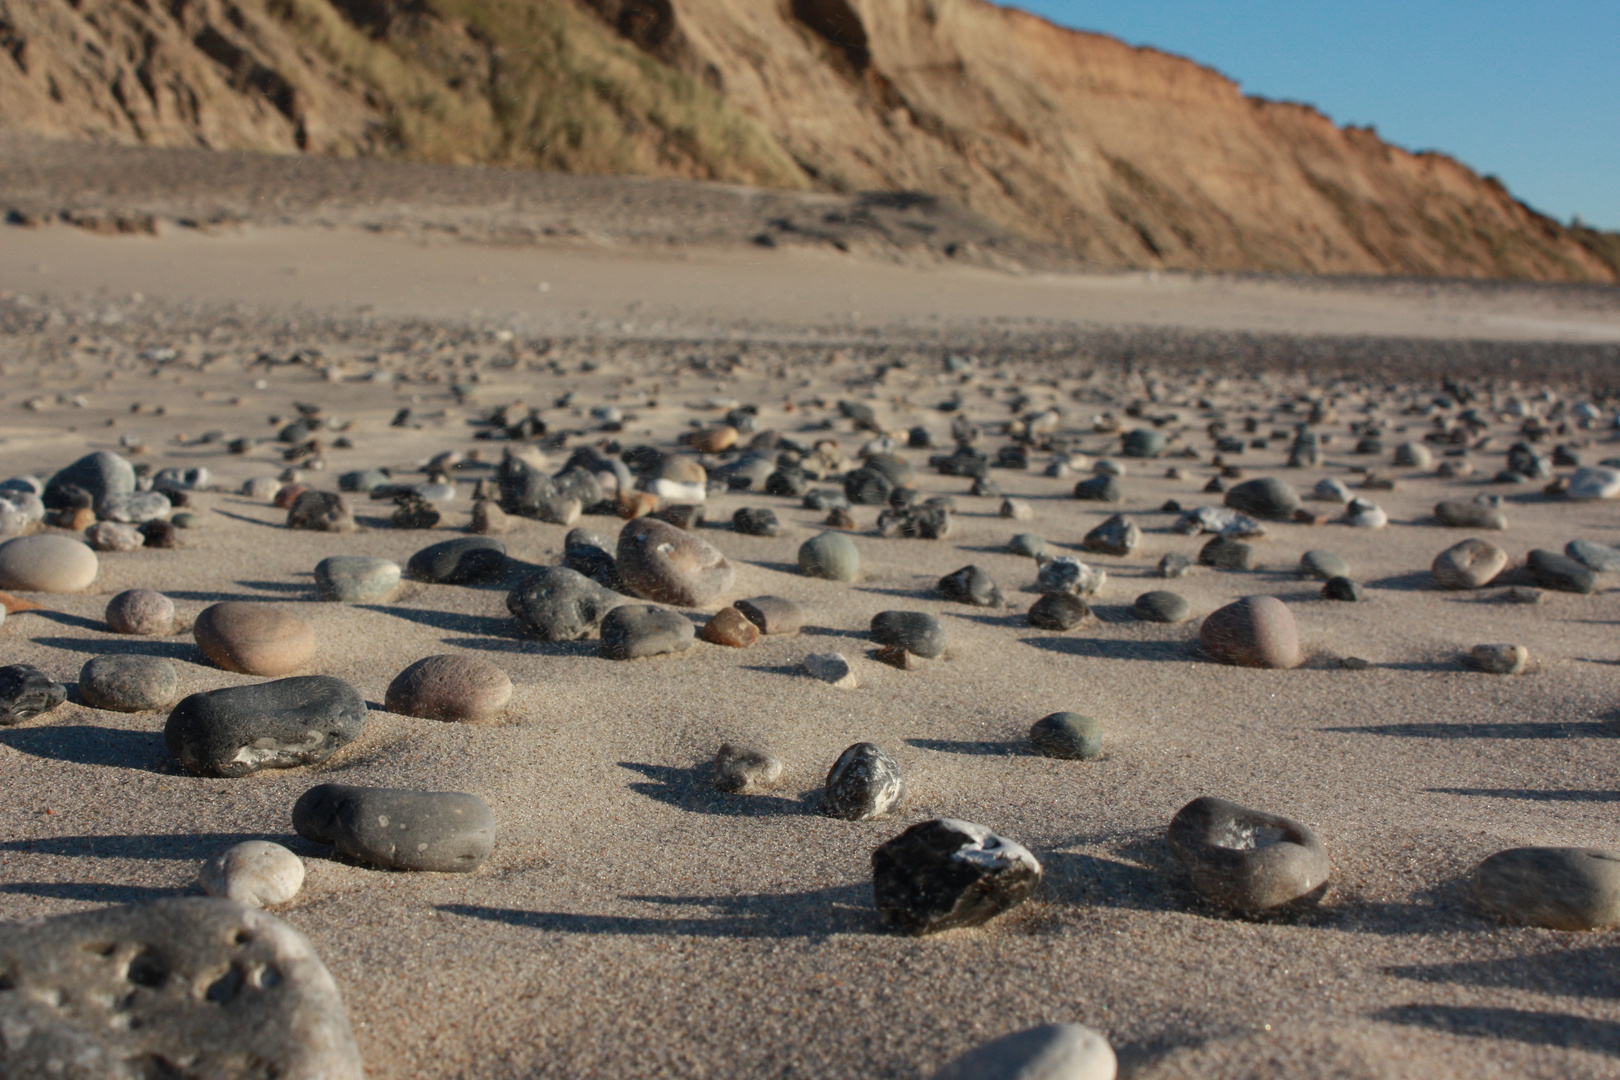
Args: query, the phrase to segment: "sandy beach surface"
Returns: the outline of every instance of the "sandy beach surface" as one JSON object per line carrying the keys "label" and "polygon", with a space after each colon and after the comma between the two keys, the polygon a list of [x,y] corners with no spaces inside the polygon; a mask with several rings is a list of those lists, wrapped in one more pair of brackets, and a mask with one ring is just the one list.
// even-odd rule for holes
{"label": "sandy beach surface", "polygon": [[[1036,1023],[1072,1020],[1107,1034],[1128,1077],[1605,1077],[1620,1074],[1620,953],[1611,934],[1507,927],[1475,905],[1467,874],[1491,852],[1529,844],[1616,849],[1620,591],[1601,573],[1598,592],[1507,603],[1528,550],[1620,538],[1614,502],[1573,502],[1531,485],[1492,485],[1522,418],[1614,392],[1620,372],[1620,294],[1613,290],[997,270],[749,244],[517,243],[249,220],[210,232],[162,220],[153,235],[102,236],[64,224],[0,230],[0,443],[7,475],[48,475],[93,449],[214,474],[178,549],[102,554],[95,584],[0,625],[4,662],[35,664],[71,686],[91,656],[135,652],[174,660],[185,693],[256,681],[210,664],[188,633],[144,639],[109,633],[102,614],[114,593],[147,586],[173,597],[184,622],[221,599],[282,603],[313,625],[321,646],[308,671],[348,679],[372,705],[364,736],[321,765],[227,780],[192,777],[164,749],[162,712],[119,714],[69,702],[0,734],[0,914],[11,920],[187,894],[201,860],[244,838],[283,842],[306,859],[305,889],[277,915],[309,937],[340,986],[369,1075],[377,1078],[634,1077],[924,1077],[972,1045]],[[854,507],[863,577],[849,585],[800,576],[794,555],[827,514],[751,491],[712,496],[700,532],[738,567],[728,599],[781,594],[805,607],[805,629],[740,651],[701,643],[681,656],[612,662],[595,641],[549,644],[520,636],[504,597],[524,571],[561,561],[564,527],[524,519],[504,538],[512,563],[501,581],[475,587],[412,583],[387,604],[320,603],[310,571],[326,555],[367,554],[397,560],[466,530],[472,483],[492,475],[505,443],[474,439],[490,408],[520,401],[568,438],[546,452],[554,470],[577,445],[660,446],[722,418],[715,399],[759,406],[759,427],[854,454],[867,442],[836,405],[863,401],[886,432],[928,427],[941,450],[904,450],[924,494],[956,497],[955,530],[944,540],[880,539],[874,507]],[[912,823],[943,815],[978,822],[1029,847],[1046,871],[1035,898],[982,927],[915,939],[885,929],[871,900],[871,850]],[[1331,889],[1308,914],[1236,920],[1200,899],[1163,838],[1176,809],[1205,793],[1298,819],[1317,832],[1333,858]],[[386,872],[343,861],[292,833],[290,806],[323,781],[478,794],[500,830],[492,857],[468,875]],[[1161,505],[1218,506],[1207,426],[1216,416],[1266,446],[1227,456],[1247,477],[1279,475],[1303,493],[1329,475],[1356,487],[1368,467],[1398,480],[1394,490],[1362,491],[1390,516],[1384,530],[1268,523],[1256,570],[1158,578],[1160,556],[1201,548]],[[1035,509],[1025,524],[926,463],[949,448],[953,395],[994,457],[1003,423],[1057,405],[1079,452],[1117,457],[1121,442],[1095,418],[1160,417],[1199,458],[1127,462],[1120,504],[1076,502],[1073,477],[994,468],[991,479]],[[354,497],[360,532],[289,531],[285,512],[237,491],[288,466],[273,436],[301,402],[319,403],[350,441],[304,481],[332,491],[339,472],[384,467],[413,482],[438,452],[471,453],[439,528],[393,528],[390,504]],[[382,711],[389,680],[414,659],[447,651],[491,660],[516,684],[511,704],[490,724],[441,723]],[[1286,600],[1308,658],[1293,671],[1214,664],[1198,649],[1197,620],[1240,596]],[[1488,589],[1438,592],[1427,570],[1436,553],[1473,534],[1436,523],[1436,501],[1500,493],[1514,569]],[[1020,530],[1108,571],[1094,624],[1060,634],[1028,625],[1036,564],[1005,549]],[[1464,377],[1492,422],[1469,479],[1390,465],[1389,449],[1432,430],[1441,376]],[[827,767],[858,740],[883,746],[908,777],[907,800],[884,818],[850,823],[817,812]],[[949,633],[946,655],[905,672],[874,661],[870,617],[891,608],[936,613]],[[715,792],[707,763],[724,740],[766,745],[786,763],[781,786],[761,796]],[[1101,719],[1106,752],[1085,763],[1039,757],[1027,739],[1031,722],[1062,709]],[[1295,567],[1310,549],[1337,551],[1367,591],[1361,603],[1330,602]],[[945,601],[934,583],[968,563],[993,575],[1009,606],[983,610]],[[1146,535],[1130,557],[1080,554],[1080,536],[1115,511],[1132,515]],[[1321,467],[1284,467],[1308,395],[1331,406]],[[1136,595],[1163,586],[1191,601],[1190,623],[1148,624],[1131,615]],[[1528,672],[1489,676],[1462,660],[1475,643],[1526,645]],[[838,690],[799,670],[808,652],[847,655],[862,685]],[[1593,464],[1620,451],[1602,423],[1549,436]],[[777,538],[733,533],[733,511],[771,505],[785,526]],[[1382,418],[1385,453],[1358,457],[1349,423]],[[590,514],[580,522],[613,539],[621,520]],[[595,406],[620,408],[623,430],[604,430]],[[206,433],[263,440],[244,455]]]}

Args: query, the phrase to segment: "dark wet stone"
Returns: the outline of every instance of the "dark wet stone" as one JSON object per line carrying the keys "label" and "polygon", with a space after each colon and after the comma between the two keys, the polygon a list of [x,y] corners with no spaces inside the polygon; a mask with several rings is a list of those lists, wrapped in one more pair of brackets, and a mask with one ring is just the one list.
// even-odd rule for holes
{"label": "dark wet stone", "polygon": [[465,585],[483,583],[497,578],[504,572],[507,562],[506,547],[500,540],[486,536],[465,536],[439,542],[421,549],[412,555],[406,567],[407,574],[415,580],[436,583]]}
{"label": "dark wet stone", "polygon": [[1103,475],[1095,476],[1077,483],[1074,489],[1074,498],[1085,501],[1118,502],[1122,496],[1121,486],[1116,477]]}
{"label": "dark wet stone", "polygon": [[1226,493],[1224,501],[1226,506],[1256,518],[1287,521],[1302,504],[1296,491],[1285,481],[1272,477],[1262,477],[1236,485]]}
{"label": "dark wet stone", "polygon": [[1584,540],[1576,540],[1566,544],[1565,555],[1575,559],[1595,572],[1620,572],[1620,549],[1594,541]]}
{"label": "dark wet stone", "polygon": [[1133,610],[1137,617],[1145,621],[1164,623],[1178,623],[1186,620],[1191,614],[1191,605],[1184,597],[1171,591],[1163,590],[1154,590],[1139,595],[1134,602]]}
{"label": "dark wet stone", "polygon": [[98,506],[107,496],[131,493],[136,490],[136,478],[133,464],[118,455],[107,451],[98,451],[81,458],[54,474],[46,485],[42,498],[47,509],[61,509],[84,505]]}
{"label": "dark wet stone", "polygon": [[1222,536],[1216,536],[1203,546],[1199,554],[1199,563],[1223,570],[1252,570],[1256,564],[1256,553],[1254,547],[1246,542]]}
{"label": "dark wet stone", "polygon": [[799,604],[785,598],[766,595],[738,601],[733,605],[765,635],[776,635],[797,633],[803,625],[804,613]]}
{"label": "dark wet stone", "polygon": [[810,480],[804,469],[797,467],[779,467],[766,478],[763,488],[767,494],[788,497],[799,497],[807,491]]}
{"label": "dark wet stone", "polygon": [[1361,584],[1346,576],[1337,576],[1327,580],[1321,594],[1328,599],[1338,601],[1356,602],[1364,599],[1364,589]]}
{"label": "dark wet stone", "polygon": [[897,930],[916,936],[979,925],[1027,900],[1041,882],[1042,869],[1029,850],[978,825],[946,817],[919,823],[877,848],[872,855],[874,900],[882,918]]}
{"label": "dark wet stone", "polygon": [[733,516],[733,528],[737,532],[749,535],[770,537],[779,535],[782,531],[780,523],[773,509],[745,507],[737,510]]}
{"label": "dark wet stone", "polygon": [[91,658],[80,671],[77,694],[84,703],[94,708],[130,712],[158,710],[173,705],[179,689],[178,674],[172,662],[165,658],[135,654],[119,654]]}
{"label": "dark wet stone", "polygon": [[564,543],[564,565],[608,589],[619,589],[616,559],[607,541],[598,534],[585,528],[574,528],[566,535]]}
{"label": "dark wet stone", "polygon": [[1063,632],[1093,620],[1093,614],[1087,602],[1076,595],[1065,593],[1048,593],[1042,595],[1030,608],[1027,614],[1029,624],[1041,629]]}
{"label": "dark wet stone", "polygon": [[0,666],[0,726],[11,726],[53,709],[66,700],[66,687],[39,668],[25,664]]}
{"label": "dark wet stone", "polygon": [[844,492],[850,503],[857,505],[886,505],[896,485],[883,473],[871,468],[862,468],[850,471],[846,476],[844,483]]}
{"label": "dark wet stone", "polygon": [[520,620],[528,632],[544,641],[573,641],[593,636],[610,610],[632,602],[629,598],[602,586],[569,567],[547,567],[526,576],[508,594],[506,604],[509,611]]}
{"label": "dark wet stone", "polygon": [[968,478],[974,478],[987,475],[990,465],[986,454],[969,446],[963,445],[948,455],[935,455],[930,457],[930,466],[936,469],[941,475]]}
{"label": "dark wet stone", "polygon": [[334,845],[340,854],[380,868],[418,871],[471,872],[487,858],[495,842],[495,822],[488,806],[475,795],[457,792],[435,792],[322,784],[307,790],[294,805],[291,821],[299,835],[314,842]]}
{"label": "dark wet stone", "polygon": [[900,611],[883,611],[872,617],[870,629],[873,640],[881,645],[896,646],[924,659],[936,658],[943,652],[946,644],[946,630],[938,618],[925,612]]}
{"label": "dark wet stone", "polygon": [[627,660],[683,652],[691,648],[696,638],[694,623],[680,613],[653,606],[632,603],[615,607],[603,619],[600,627],[602,653],[610,659]]}
{"label": "dark wet stone", "polygon": [[359,736],[366,724],[367,705],[353,686],[335,677],[317,675],[288,678],[194,694],[182,700],[170,714],[165,726],[165,741],[172,756],[189,771],[204,776],[235,778],[268,768],[288,768],[321,762]]}
{"label": "dark wet stone", "polygon": [[846,820],[866,820],[880,816],[900,803],[905,793],[905,785],[898,763],[874,744],[863,742],[852,745],[841,754],[828,773],[822,798],[821,810],[825,815]]}
{"label": "dark wet stone", "polygon": [[397,506],[390,519],[393,525],[398,528],[415,530],[430,529],[438,525],[442,517],[441,511],[429,501],[412,492],[408,492],[396,497]]}
{"label": "dark wet stone", "polygon": [[1120,514],[1115,514],[1085,534],[1082,543],[1083,549],[1090,552],[1119,556],[1129,555],[1140,546],[1142,535],[1141,529],[1131,518]]}
{"label": "dark wet stone", "polygon": [[937,584],[938,591],[948,600],[983,607],[1001,607],[1004,601],[1001,591],[989,574],[975,565],[969,565],[942,577]]}
{"label": "dark wet stone", "polygon": [[1541,588],[1588,595],[1596,589],[1596,577],[1594,571],[1584,564],[1568,556],[1543,549],[1534,549],[1527,555],[1527,568],[1535,584]]}
{"label": "dark wet stone", "polygon": [[1190,875],[1199,892],[1218,905],[1250,918],[1277,910],[1314,905],[1326,890],[1331,871],[1328,853],[1312,831],[1297,821],[1248,808],[1219,798],[1203,796],[1182,807],[1170,824],[1166,835],[1173,853]]}
{"label": "dark wet stone", "polygon": [[1057,712],[1040,719],[1030,728],[1030,740],[1044,757],[1084,760],[1098,757],[1102,751],[1102,724],[1093,718],[1072,712]]}

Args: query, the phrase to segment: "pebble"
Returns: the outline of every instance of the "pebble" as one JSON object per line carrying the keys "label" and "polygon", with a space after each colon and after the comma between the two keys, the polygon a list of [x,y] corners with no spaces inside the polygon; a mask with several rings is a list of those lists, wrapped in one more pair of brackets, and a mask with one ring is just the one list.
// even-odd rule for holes
{"label": "pebble", "polygon": [[287,674],[304,666],[314,657],[317,641],[312,627],[299,617],[276,605],[256,602],[228,601],[205,608],[196,618],[193,629],[196,642],[206,656],[224,670],[247,674],[273,677]]}
{"label": "pebble", "polygon": [[1115,514],[1085,534],[1082,541],[1083,549],[1090,552],[1119,556],[1129,555],[1140,546],[1142,538],[1141,528],[1130,518],[1119,514]]}
{"label": "pebble", "polygon": [[773,509],[745,507],[738,509],[733,516],[733,531],[747,535],[770,537],[780,535],[782,527]]}
{"label": "pebble", "polygon": [[980,925],[1028,900],[1042,881],[1042,868],[1033,855],[1020,844],[999,836],[983,826],[951,818],[938,818],[916,824],[874,850],[872,857],[874,901],[881,917],[891,926],[904,933],[919,936]]}
{"label": "pebble", "polygon": [[512,518],[492,499],[480,499],[473,504],[469,531],[478,535],[502,535],[510,532],[513,526]]}
{"label": "pebble", "polygon": [[1072,594],[1062,593],[1048,593],[1042,595],[1029,609],[1026,616],[1027,622],[1032,626],[1050,631],[1065,632],[1078,626],[1096,621],[1092,610],[1085,600]]}
{"label": "pebble", "polygon": [[706,541],[664,521],[642,518],[626,524],[621,531],[617,548],[617,564],[619,577],[630,591],[646,599],[661,603],[692,607],[706,606],[732,587],[736,571],[718,550]]}
{"label": "pebble", "polygon": [[713,767],[713,784],[720,791],[731,793],[747,793],[769,789],[775,785],[783,772],[783,763],[775,756],[763,750],[724,742],[717,751]]}
{"label": "pebble", "polygon": [[1116,1080],[1117,1059],[1106,1037],[1089,1028],[1069,1022],[1040,1025],[994,1039],[947,1063],[931,1080]]}
{"label": "pebble", "polygon": [[1129,458],[1146,459],[1159,458],[1167,446],[1167,437],[1163,432],[1150,428],[1132,430],[1122,436],[1122,456]]}
{"label": "pebble", "polygon": [[1154,590],[1139,595],[1134,602],[1133,611],[1138,618],[1145,621],[1163,623],[1179,623],[1189,619],[1191,612],[1191,606],[1188,600],[1175,592],[1164,590]]}
{"label": "pebble", "polygon": [[1098,475],[1078,482],[1073,490],[1074,498],[1085,501],[1118,502],[1122,497],[1122,489],[1118,479],[1110,475]]}
{"label": "pebble", "polygon": [[240,490],[243,496],[255,501],[268,502],[274,499],[280,491],[282,485],[276,478],[268,476],[258,476],[245,481]]}
{"label": "pebble", "polygon": [[1509,557],[1503,549],[1485,540],[1469,538],[1438,554],[1431,565],[1431,573],[1438,587],[1453,590],[1481,588],[1494,580],[1508,565]]}
{"label": "pebble", "polygon": [[1355,528],[1376,529],[1384,528],[1388,523],[1387,513],[1377,504],[1365,499],[1356,498],[1347,503],[1344,519],[1345,524]]}
{"label": "pebble", "polygon": [[146,523],[138,527],[143,535],[145,548],[173,548],[178,546],[177,528],[169,521],[155,520]]}
{"label": "pebble", "polygon": [[1257,554],[1253,546],[1245,542],[1224,536],[1215,536],[1200,549],[1198,560],[1200,564],[1223,570],[1252,570],[1256,567]]}
{"label": "pebble", "polygon": [[508,675],[494,664],[476,657],[448,654],[441,654],[423,658],[409,665],[394,678],[386,692],[384,708],[391,713],[441,721],[478,723],[490,720],[498,715],[512,697],[513,685]]}
{"label": "pebble", "polygon": [[1046,552],[1047,546],[1043,537],[1033,533],[1020,533],[1015,535],[1008,541],[1008,551],[1013,554],[1034,558],[1038,558]]}
{"label": "pebble", "polygon": [[90,547],[80,541],[59,535],[38,534],[14,538],[0,544],[0,588],[49,593],[72,593],[84,591],[95,581],[99,568],[98,559]]}
{"label": "pebble", "polygon": [[1194,535],[1200,533],[1213,533],[1230,538],[1239,539],[1266,535],[1266,530],[1263,524],[1248,515],[1226,507],[1202,507],[1183,513],[1172,528],[1176,532],[1186,535]]}
{"label": "pebble", "polygon": [[1541,603],[1544,595],[1540,590],[1519,586],[1515,586],[1508,589],[1502,598],[1508,602],[1520,604],[1532,605]]}
{"label": "pebble", "polygon": [[318,675],[289,678],[193,694],[180,701],[165,723],[165,742],[172,756],[187,770],[202,776],[235,778],[268,768],[288,768],[321,762],[359,736],[366,725],[367,705],[356,689],[339,678]]}
{"label": "pebble", "polygon": [[804,613],[800,606],[792,600],[768,595],[737,601],[734,606],[759,629],[760,633],[766,635],[781,635],[798,633],[804,622]]}
{"label": "pebble", "polygon": [[1315,500],[1333,502],[1341,504],[1348,503],[1353,496],[1348,487],[1341,481],[1335,478],[1323,478],[1314,486],[1311,497]]}
{"label": "pebble", "polygon": [[1260,519],[1279,520],[1288,520],[1301,505],[1300,497],[1286,481],[1271,477],[1263,477],[1240,483],[1225,493],[1224,503],[1227,507]]}
{"label": "pebble", "polygon": [[1432,453],[1427,446],[1420,442],[1409,441],[1398,444],[1394,451],[1393,461],[1396,466],[1415,468],[1427,468],[1431,466],[1433,458]]}
{"label": "pebble", "polygon": [[601,585],[575,570],[564,566],[544,568],[523,578],[507,596],[506,607],[523,625],[528,633],[545,641],[575,641],[597,634],[606,615],[615,608],[630,603],[628,598]]}
{"label": "pebble", "polygon": [[282,845],[262,840],[253,840],[236,844],[204,862],[198,874],[198,884],[208,895],[227,899],[250,908],[260,909],[286,904],[297,896],[305,880],[305,866],[297,855]]}
{"label": "pebble", "polygon": [[0,924],[0,955],[6,956],[6,993],[0,995],[0,1029],[5,1031],[3,1066],[6,1077],[39,1078],[266,1077],[362,1080],[364,1072],[337,984],[303,936],[273,916],[220,898],[191,896]]}
{"label": "pebble", "polygon": [[1244,598],[1218,609],[1205,618],[1200,628],[1200,641],[1204,649],[1215,659],[1240,666],[1281,669],[1296,667],[1302,660],[1295,621],[1287,605],[1275,597],[1255,596]]}
{"label": "pebble", "polygon": [[386,486],[392,482],[387,474],[379,470],[372,469],[347,472],[338,476],[338,486],[341,491],[368,494],[375,488]]}
{"label": "pebble", "polygon": [[1186,556],[1178,552],[1165,553],[1157,567],[1158,576],[1162,578],[1171,579],[1187,576],[1193,570],[1193,562]]}
{"label": "pebble", "polygon": [[755,644],[761,635],[761,629],[734,605],[722,609],[708,620],[699,635],[706,642],[729,647],[746,648]]}
{"label": "pebble", "polygon": [[1604,544],[1587,540],[1575,540],[1567,543],[1564,554],[1579,561],[1595,572],[1620,572],[1620,549]]}
{"label": "pebble", "polygon": [[1506,529],[1507,525],[1505,516],[1499,507],[1468,500],[1445,500],[1435,505],[1433,513],[1444,526],[1499,531]]}
{"label": "pebble", "polygon": [[67,688],[43,670],[28,664],[16,664],[0,667],[0,726],[12,726],[55,708],[66,700]]}
{"label": "pebble", "polygon": [[1526,566],[1535,584],[1541,588],[1588,595],[1596,589],[1596,577],[1594,572],[1584,564],[1565,555],[1543,549],[1534,549],[1528,553]]}
{"label": "pebble", "polygon": [[439,509],[413,492],[409,492],[396,497],[397,506],[389,519],[396,528],[414,530],[435,528],[443,517]]}
{"label": "pebble", "polygon": [[1322,594],[1325,598],[1336,601],[1359,602],[1364,598],[1364,589],[1362,585],[1347,576],[1337,576],[1327,580],[1322,590]]}
{"label": "pebble", "polygon": [[340,494],[313,490],[306,490],[299,494],[288,510],[286,527],[290,529],[329,532],[354,532],[358,527],[347,499]]}
{"label": "pebble", "polygon": [[1280,909],[1315,904],[1324,892],[1332,870],[1327,851],[1309,828],[1291,819],[1251,809],[1223,799],[1203,796],[1187,804],[1177,813],[1166,831],[1169,845],[1201,894],[1220,906],[1250,918]]}
{"label": "pebble", "polygon": [[1029,521],[1034,519],[1034,513],[1032,507],[1026,500],[1007,498],[1001,503],[999,513],[1002,518],[1017,521]]}
{"label": "pebble", "polygon": [[99,451],[83,457],[53,475],[43,491],[43,501],[48,508],[55,509],[78,505],[99,506],[106,497],[135,492],[137,485],[134,467],[129,461],[108,451]]}
{"label": "pebble", "polygon": [[497,578],[506,570],[507,554],[503,541],[487,536],[466,536],[434,543],[413,553],[405,568],[405,573],[414,580],[442,584],[469,585],[485,583]]}
{"label": "pebble", "polygon": [[179,680],[175,666],[166,658],[141,655],[117,654],[92,658],[81,669],[78,682],[78,696],[85,704],[98,709],[129,712],[149,711],[163,709],[173,704],[178,694]]}
{"label": "pebble", "polygon": [[1089,566],[1070,556],[1060,556],[1041,563],[1037,574],[1036,587],[1042,593],[1065,593],[1086,597],[1096,594],[1107,583],[1106,571]]}
{"label": "pebble", "polygon": [[1001,607],[1004,603],[1003,593],[987,572],[975,565],[968,565],[939,579],[936,588],[947,600],[982,607]]}
{"label": "pebble", "polygon": [[473,794],[363,787],[329,783],[310,788],[297,800],[292,812],[293,828],[306,840],[333,845],[340,854],[383,869],[464,873],[474,871],[493,850],[496,830],[493,815],[485,802]]}
{"label": "pebble", "polygon": [[581,574],[606,588],[615,590],[619,588],[617,562],[606,540],[593,531],[583,528],[573,528],[566,536],[564,542],[564,566]]}
{"label": "pebble", "polygon": [[828,816],[853,821],[868,820],[881,816],[899,804],[905,793],[905,785],[898,763],[875,744],[863,742],[851,745],[836,760],[826,777],[821,806],[822,813]]}
{"label": "pebble", "polygon": [[1514,675],[1522,673],[1525,669],[1529,658],[1527,649],[1523,646],[1514,644],[1481,644],[1473,647],[1470,652],[1470,659],[1473,665],[1480,670],[1488,673],[1506,675]]}
{"label": "pebble", "polygon": [[108,603],[103,617],[113,633],[147,636],[160,636],[172,633],[176,627],[176,614],[173,602],[163,594],[152,589],[136,588],[116,594]]}
{"label": "pebble", "polygon": [[1098,757],[1102,751],[1102,724],[1093,718],[1072,712],[1056,712],[1036,721],[1030,730],[1030,740],[1044,757],[1084,760]]}
{"label": "pebble", "polygon": [[1620,855],[1596,848],[1523,847],[1498,852],[1485,859],[1472,874],[1474,897],[1486,911],[1512,923],[1565,931],[1607,930],[1620,926]]}
{"label": "pebble", "polygon": [[840,533],[826,532],[805,541],[799,548],[797,560],[801,573],[807,576],[836,581],[851,582],[858,578],[861,564],[859,551],[852,539]]}
{"label": "pebble", "polygon": [[196,514],[189,511],[174,513],[169,522],[177,529],[192,529],[200,527],[202,519]]}
{"label": "pebble", "polygon": [[683,652],[691,648],[696,638],[694,624],[680,613],[649,605],[626,603],[612,608],[600,622],[601,652],[610,659],[627,660]]}
{"label": "pebble", "polygon": [[149,521],[167,519],[173,510],[173,505],[164,494],[153,491],[109,495],[101,500],[97,514],[104,520],[121,523],[142,524]]}
{"label": "pebble", "polygon": [[813,653],[806,656],[801,663],[802,669],[810,676],[840,689],[856,689],[859,684],[856,676],[847,658],[838,653]]}
{"label": "pebble", "polygon": [[1300,562],[1300,573],[1304,576],[1324,581],[1337,577],[1347,577],[1350,572],[1349,564],[1344,558],[1332,552],[1321,550],[1310,550],[1302,554]]}
{"label": "pebble", "polygon": [[401,567],[391,560],[377,557],[351,555],[347,556],[331,556],[320,561],[314,568],[314,578],[318,594],[322,600],[355,603],[383,603],[393,596],[400,586],[402,575]]}
{"label": "pebble", "polygon": [[1579,467],[1570,478],[1568,486],[1564,493],[1568,498],[1576,500],[1606,500],[1620,497],[1620,469],[1597,466]]}
{"label": "pebble", "polygon": [[946,634],[944,626],[937,617],[924,612],[892,611],[879,612],[871,619],[870,630],[873,640],[879,644],[903,649],[923,659],[937,658],[943,653],[946,643]]}

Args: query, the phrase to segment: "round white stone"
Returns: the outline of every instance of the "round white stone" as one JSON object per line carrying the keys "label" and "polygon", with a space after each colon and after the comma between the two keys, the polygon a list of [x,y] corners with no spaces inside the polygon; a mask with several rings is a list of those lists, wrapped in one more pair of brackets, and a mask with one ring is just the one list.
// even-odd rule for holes
{"label": "round white stone", "polygon": [[297,895],[304,881],[305,869],[302,860],[286,847],[267,841],[246,841],[230,848],[206,861],[199,872],[199,885],[210,895],[225,898],[250,907],[263,908],[287,903]]}

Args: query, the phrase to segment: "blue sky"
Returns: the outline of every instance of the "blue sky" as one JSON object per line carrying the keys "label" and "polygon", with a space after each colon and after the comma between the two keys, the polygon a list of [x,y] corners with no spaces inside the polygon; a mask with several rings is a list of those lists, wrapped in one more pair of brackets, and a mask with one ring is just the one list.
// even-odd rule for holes
{"label": "blue sky", "polygon": [[1335,3],[1275,0],[1012,0],[1017,5],[1064,25],[1103,33],[1191,58],[1236,79],[1246,93],[1313,104],[1339,124],[1374,125],[1384,139],[1409,149],[1437,149],[1458,158],[1483,174],[1495,174],[1525,203],[1564,222],[1577,213],[1590,225],[1620,231],[1620,0],[1406,0],[1358,0]]}

